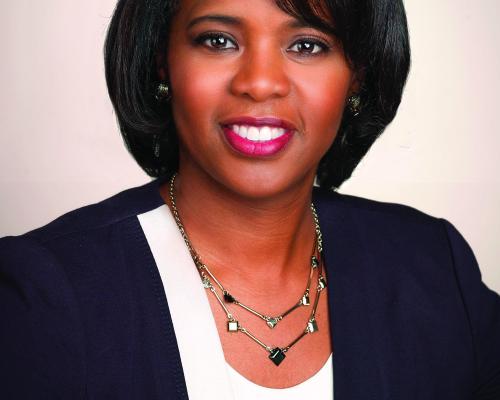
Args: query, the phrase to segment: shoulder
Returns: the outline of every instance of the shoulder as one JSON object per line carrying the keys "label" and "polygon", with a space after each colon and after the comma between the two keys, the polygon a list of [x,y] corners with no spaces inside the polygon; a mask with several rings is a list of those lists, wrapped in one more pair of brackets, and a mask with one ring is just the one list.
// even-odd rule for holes
{"label": "shoulder", "polygon": [[161,205],[162,201],[158,191],[159,181],[157,180],[144,185],[124,191],[100,202],[74,210],[60,217],[44,226],[19,236],[9,236],[0,239],[0,272],[22,276],[31,276],[34,281],[47,283],[50,287],[57,282],[56,276],[64,277],[68,266],[80,265],[84,262],[88,263],[98,258],[104,260],[113,256],[113,243],[127,241],[127,233],[135,223],[137,215],[155,208]]}
{"label": "shoulder", "polygon": [[338,236],[351,238],[349,240],[341,239],[354,252],[359,252],[376,260],[380,260],[381,265],[397,264],[397,271],[414,275],[417,271],[422,276],[440,276],[444,279],[448,279],[454,268],[462,265],[460,257],[467,258],[469,266],[476,264],[474,256],[467,242],[454,226],[447,220],[430,215],[409,206],[400,204],[381,202],[319,189],[315,191],[314,199],[317,204],[321,225],[327,243],[341,240]]}
{"label": "shoulder", "polygon": [[[500,297],[482,282],[480,270],[472,250],[464,238],[452,224],[443,219],[434,217],[408,206],[375,201],[318,189],[314,193],[314,201],[317,206],[322,230],[326,240],[326,256],[333,268],[337,293],[343,289],[342,285],[346,284],[356,292],[366,289],[358,282],[370,282],[366,287],[375,288],[370,297],[373,304],[379,298],[396,307],[400,303],[405,316],[410,316],[412,326],[419,335],[427,335],[421,326],[433,326],[432,339],[448,345],[439,347],[440,355],[448,349],[455,354],[460,349],[463,360],[470,359],[475,363],[465,366],[474,371],[476,398],[500,398]],[[344,277],[353,277],[351,282]],[[345,297],[351,294],[343,292]]]}
{"label": "shoulder", "polygon": [[116,258],[119,254],[119,247],[126,246],[127,241],[131,241],[130,231],[140,229],[136,216],[161,205],[162,200],[158,191],[159,181],[155,180],[145,185],[127,190],[98,203],[77,209],[62,216],[44,226],[19,236],[9,236],[0,239],[0,275],[4,277],[3,283],[24,291],[21,295],[26,299],[32,295],[36,297],[43,297],[56,303],[63,297],[71,300],[72,280],[81,275],[82,270],[98,263],[102,264],[114,258],[116,264]]}
{"label": "shoulder", "polygon": [[[11,236],[0,239],[0,301],[4,323],[0,325],[0,352],[5,361],[4,365],[10,365],[8,372],[0,366],[0,372],[9,378],[9,386],[2,388],[1,393],[22,393],[20,397],[79,398],[85,392],[85,318],[89,315],[99,315],[109,298],[109,306],[117,309],[130,310],[127,295],[133,280],[129,276],[131,265],[141,264],[142,246],[130,246],[141,238],[140,226],[136,216],[162,205],[162,200],[158,190],[159,181],[154,181],[146,185],[127,190],[101,202],[74,210],[58,218],[45,226],[16,237]],[[26,368],[44,371],[44,375],[26,377]],[[31,393],[35,387],[38,394]],[[37,335],[34,341],[33,332]]]}
{"label": "shoulder", "polygon": [[431,231],[445,234],[445,226],[450,224],[441,218],[432,216],[410,206],[400,204],[377,201],[350,195],[342,194],[317,188],[314,192],[314,199],[317,204],[319,213],[326,223],[346,224],[352,228],[367,233],[376,233],[383,236],[407,234],[413,236],[424,236]]}
{"label": "shoulder", "polygon": [[100,286],[110,285],[118,280],[116,273],[124,264],[124,260],[133,259],[135,255],[125,254],[141,237],[142,232],[136,216],[161,205],[162,200],[158,190],[159,181],[154,181],[143,186],[127,190],[98,203],[77,209],[62,216],[44,226],[19,236],[9,236],[0,239],[0,278],[0,297],[4,295],[9,297],[11,302],[17,299],[20,307],[48,304],[74,309],[76,305],[75,292],[90,292]]}
{"label": "shoulder", "polygon": [[62,239],[62,238],[80,233],[82,234],[101,229],[105,229],[127,219],[155,208],[162,204],[162,199],[158,190],[162,180],[156,180],[138,187],[128,189],[102,201],[73,210],[59,217],[46,225],[26,233],[18,237],[9,237],[0,239],[0,246],[6,242],[18,241],[20,243],[24,241],[35,241],[43,244],[49,242]]}
{"label": "shoulder", "polygon": [[340,208],[345,211],[354,212],[359,215],[376,217],[403,218],[427,220],[435,218],[417,209],[407,205],[387,202],[383,202],[337,192],[320,188],[315,188],[313,194],[315,201],[327,210],[335,207]]}
{"label": "shoulder", "polygon": [[157,188],[160,182],[157,180],[145,185],[127,190],[98,203],[77,209],[62,216],[42,227],[18,236],[0,238],[0,275],[6,276],[5,282],[9,285],[15,285],[20,290],[24,291],[23,296],[39,300],[40,296],[50,300],[55,304],[59,303],[69,304],[68,300],[72,300],[74,288],[96,279],[100,282],[111,282],[115,273],[123,263],[124,252],[134,243],[141,240],[141,228],[136,216],[162,205],[162,200]]}

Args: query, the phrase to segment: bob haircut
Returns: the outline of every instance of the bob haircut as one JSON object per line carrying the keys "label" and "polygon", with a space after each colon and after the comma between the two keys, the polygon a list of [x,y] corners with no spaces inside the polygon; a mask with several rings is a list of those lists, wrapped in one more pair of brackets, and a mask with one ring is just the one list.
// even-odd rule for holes
{"label": "bob haircut", "polygon": [[[410,65],[410,51],[406,16],[402,0],[275,0],[276,4],[285,12],[301,21],[328,33],[335,35],[342,45],[346,58],[358,79],[361,104],[359,114],[354,115],[346,108],[335,140],[320,162],[317,173],[317,181],[320,186],[335,190],[347,179],[375,141],[393,119],[399,106]],[[171,176],[178,168],[178,141],[175,124],[169,104],[155,100],[155,93],[159,80],[157,73],[157,56],[160,50],[166,48],[170,23],[180,4],[180,0],[119,0],[110,23],[105,44],[105,72],[109,94],[115,110],[122,135],[128,149],[138,163],[151,177]]]}

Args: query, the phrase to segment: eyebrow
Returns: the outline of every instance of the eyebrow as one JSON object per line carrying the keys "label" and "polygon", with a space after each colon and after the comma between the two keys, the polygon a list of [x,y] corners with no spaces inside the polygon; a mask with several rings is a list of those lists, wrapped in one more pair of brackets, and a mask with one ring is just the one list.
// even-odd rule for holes
{"label": "eyebrow", "polygon": [[[188,24],[187,28],[189,29],[198,24],[206,21],[213,22],[218,22],[227,25],[235,26],[239,26],[243,24],[243,20],[241,18],[227,15],[217,14],[210,14],[193,18]],[[294,18],[295,19],[291,19],[286,23],[284,25],[289,28],[303,28],[308,27],[315,28],[310,25],[304,22]]]}
{"label": "eyebrow", "polygon": [[236,17],[232,17],[228,15],[214,14],[207,14],[209,15],[204,15],[195,18],[190,21],[187,27],[191,28],[196,25],[206,21],[213,22],[218,22],[222,23],[226,25],[241,25],[241,19]]}

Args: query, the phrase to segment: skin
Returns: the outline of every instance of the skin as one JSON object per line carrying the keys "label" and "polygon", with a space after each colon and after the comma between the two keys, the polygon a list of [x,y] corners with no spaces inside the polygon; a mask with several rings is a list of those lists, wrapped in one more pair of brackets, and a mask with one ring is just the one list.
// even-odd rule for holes
{"label": "skin", "polygon": [[[228,286],[237,298],[271,315],[278,314],[300,299],[309,273],[309,261],[314,238],[314,226],[309,208],[314,178],[319,161],[336,136],[347,98],[356,87],[355,78],[335,38],[312,27],[290,25],[299,22],[278,8],[272,0],[254,0],[250,8],[246,0],[184,0],[173,22],[165,53],[159,56],[159,76],[170,83],[172,94],[171,103],[180,141],[180,165],[176,188],[177,206],[192,243],[217,278]],[[285,361],[278,368],[268,360],[265,351],[243,335],[226,333],[226,318],[212,294],[208,295],[226,359],[238,372],[259,385],[280,388],[293,386],[309,378],[322,367],[332,351],[328,321],[327,294],[324,290],[319,306],[317,318],[320,331],[303,339],[288,353]],[[272,116],[292,122],[297,130],[285,149],[272,157],[254,158],[237,153],[226,143],[219,122],[236,116]],[[272,331],[259,320],[239,311],[245,326],[265,342],[284,346],[295,338],[305,325],[310,309],[303,307],[286,318]],[[234,17],[237,24],[205,19],[191,26],[191,22],[199,17],[214,14]],[[217,41],[201,36],[216,31]],[[162,194],[168,204],[168,187],[162,187]],[[327,45],[323,49],[316,41]]]}

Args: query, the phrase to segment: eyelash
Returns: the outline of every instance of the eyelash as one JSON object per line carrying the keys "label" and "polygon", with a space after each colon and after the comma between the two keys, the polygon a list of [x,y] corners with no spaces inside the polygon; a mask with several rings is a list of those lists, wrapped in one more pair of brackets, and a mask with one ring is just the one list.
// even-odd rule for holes
{"label": "eyelash", "polygon": [[215,51],[220,52],[231,50],[233,48],[220,48],[209,46],[204,43],[208,40],[212,40],[216,39],[223,38],[227,41],[232,41],[237,49],[237,46],[234,40],[227,35],[223,34],[224,33],[212,32],[208,32],[210,33],[205,33],[200,35],[196,37],[195,42],[200,45],[203,45]]}
{"label": "eyelash", "polygon": [[[219,32],[210,32],[199,35],[195,39],[195,44],[202,45],[216,52],[223,52],[230,51],[238,47],[234,39],[227,35],[223,33]],[[320,50],[316,52],[312,53],[306,52],[302,53],[298,51],[293,51],[289,49],[286,50],[287,52],[296,53],[303,57],[312,57],[321,55],[331,50],[331,47],[326,43],[316,38],[308,37],[304,37],[294,42],[291,47],[294,47],[300,44],[308,43],[320,48]],[[218,48],[204,43],[208,40],[220,39],[221,37],[227,41],[233,42],[234,47],[224,48]]]}
{"label": "eyelash", "polygon": [[[292,47],[294,47],[299,44],[309,43],[320,48],[319,52],[311,53],[307,52],[303,53],[303,55],[308,56],[316,56],[324,54],[331,50],[331,47],[326,43],[318,39],[306,37],[304,37],[299,40],[295,41]],[[288,49],[287,48],[287,52],[293,52],[300,53],[297,51],[292,51]]]}

